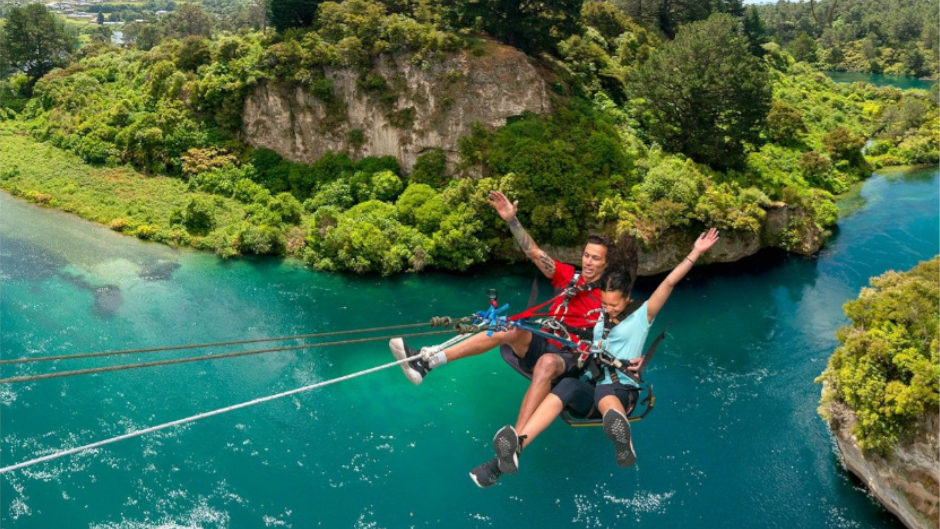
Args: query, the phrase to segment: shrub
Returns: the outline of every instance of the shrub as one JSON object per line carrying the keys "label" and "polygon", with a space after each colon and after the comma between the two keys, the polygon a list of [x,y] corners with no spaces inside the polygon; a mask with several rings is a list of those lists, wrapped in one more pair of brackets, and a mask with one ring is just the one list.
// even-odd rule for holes
{"label": "shrub", "polygon": [[442,149],[438,148],[434,148],[418,156],[413,167],[409,180],[414,183],[418,183],[427,184],[433,187],[438,188],[442,187],[447,181],[447,161]]}
{"label": "shrub", "polygon": [[214,212],[214,205],[211,200],[206,198],[197,196],[190,199],[184,207],[182,215],[182,222],[189,232],[193,234],[202,235],[206,234],[213,229],[215,225]]}
{"label": "shrub", "polygon": [[858,298],[845,304],[844,309],[852,323],[837,332],[841,344],[831,356],[827,367],[816,381],[829,383],[823,394],[823,403],[836,398],[853,409],[857,418],[853,431],[862,449],[885,455],[893,451],[899,440],[912,433],[919,420],[926,414],[936,415],[940,401],[940,359],[938,355],[938,320],[936,315],[940,307],[940,258],[933,258],[904,273],[888,272],[872,279],[868,288],[863,288]]}

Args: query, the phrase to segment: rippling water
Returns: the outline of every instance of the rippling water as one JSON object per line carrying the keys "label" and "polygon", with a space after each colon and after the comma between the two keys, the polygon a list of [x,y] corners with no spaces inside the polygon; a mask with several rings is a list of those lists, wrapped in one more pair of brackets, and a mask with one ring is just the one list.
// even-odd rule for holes
{"label": "rippling water", "polygon": [[[820,388],[813,383],[836,343],[834,331],[846,322],[840,307],[874,276],[888,269],[904,270],[938,253],[938,171],[924,170],[872,178],[860,191],[836,238],[813,260],[769,252],[737,264],[696,269],[675,293],[652,329],[675,322],[647,375],[656,387],[657,407],[647,420],[633,425],[639,463],[629,470],[616,467],[608,440],[599,429],[554,425],[522,456],[520,473],[487,490],[476,489],[465,473],[491,455],[490,437],[500,425],[513,421],[525,384],[492,353],[439,368],[417,389],[394,369],[0,476],[0,526],[21,528],[504,527],[513,524],[583,527],[900,527],[838,465],[832,441],[815,411]],[[486,288],[496,287],[515,310],[524,307],[531,278],[496,269],[468,276],[436,274],[389,279],[320,274],[288,262],[263,259],[231,261],[136,241],[60,213],[36,208],[0,194],[0,342],[3,357],[37,356],[293,334],[422,321],[432,315],[460,315],[484,307]],[[360,370],[392,359],[380,342],[0,386],[0,455],[4,466],[49,452]],[[102,358],[2,368],[4,376],[107,365]],[[183,351],[122,358],[116,361],[168,358],[206,352]],[[648,281],[639,287],[646,296],[655,283]]]}

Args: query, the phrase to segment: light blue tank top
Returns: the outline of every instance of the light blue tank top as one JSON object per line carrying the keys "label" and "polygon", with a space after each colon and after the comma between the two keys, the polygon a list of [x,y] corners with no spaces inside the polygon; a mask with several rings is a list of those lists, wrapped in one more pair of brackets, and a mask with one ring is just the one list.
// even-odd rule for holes
{"label": "light blue tank top", "polygon": [[[652,323],[648,318],[647,301],[639,308],[610,330],[606,340],[603,339],[604,321],[607,316],[600,318],[594,328],[594,343],[624,362],[642,355],[645,341]],[[637,386],[637,384],[626,376],[619,376],[621,384]],[[606,368],[604,378],[597,385],[613,383]]]}

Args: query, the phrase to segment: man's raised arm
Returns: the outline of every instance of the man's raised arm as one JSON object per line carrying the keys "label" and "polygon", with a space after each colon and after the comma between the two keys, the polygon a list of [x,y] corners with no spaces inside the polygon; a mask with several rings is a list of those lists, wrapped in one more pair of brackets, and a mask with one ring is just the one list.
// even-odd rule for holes
{"label": "man's raised arm", "polygon": [[539,248],[531,236],[520,223],[516,215],[518,207],[518,201],[510,202],[504,194],[498,191],[491,191],[489,197],[489,203],[503,220],[507,222],[510,230],[523,252],[542,272],[547,278],[552,278],[555,271],[555,260]]}

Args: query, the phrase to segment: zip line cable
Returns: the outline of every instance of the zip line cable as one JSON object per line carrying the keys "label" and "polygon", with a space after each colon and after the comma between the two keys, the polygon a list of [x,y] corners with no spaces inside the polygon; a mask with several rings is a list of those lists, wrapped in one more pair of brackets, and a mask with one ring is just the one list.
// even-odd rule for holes
{"label": "zip line cable", "polygon": [[47,373],[42,374],[18,376],[0,379],[0,384],[6,384],[73,376],[167,365],[245,356],[293,350],[322,348],[326,347],[386,340],[398,337],[410,338],[452,333],[452,330],[440,330],[406,334],[402,335],[398,334],[311,344],[307,344],[233,352],[138,363]]}
{"label": "zip line cable", "polygon": [[385,331],[421,327],[435,324],[423,321],[418,323],[396,325],[353,330],[334,331],[278,337],[236,340],[207,343],[145,348],[64,355],[30,358],[20,358],[0,360],[0,365],[39,362],[109,356],[177,350],[202,348],[274,341],[283,341],[301,339]]}
{"label": "zip line cable", "polygon": [[[411,361],[411,358],[405,358],[349,374],[279,393],[262,397],[153,426],[84,445],[59,451],[12,465],[0,468],[0,475],[9,472],[66,456],[93,449],[120,441],[144,435],[161,430],[229,412],[334,384],[399,365]],[[471,334],[460,334],[443,343],[440,347],[447,347],[464,339]],[[448,331],[434,331],[438,333]]]}

